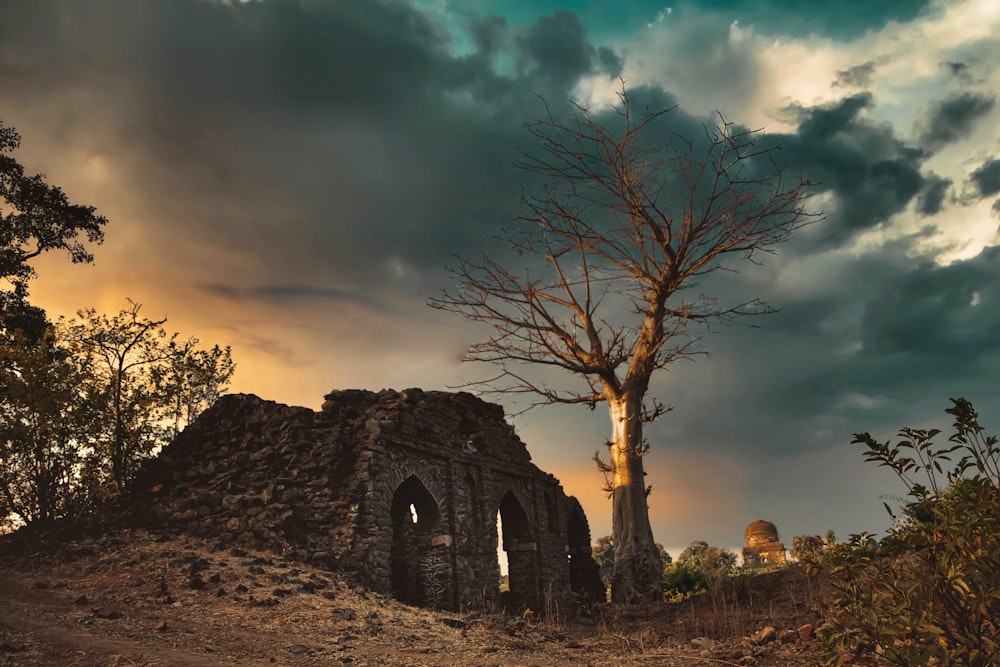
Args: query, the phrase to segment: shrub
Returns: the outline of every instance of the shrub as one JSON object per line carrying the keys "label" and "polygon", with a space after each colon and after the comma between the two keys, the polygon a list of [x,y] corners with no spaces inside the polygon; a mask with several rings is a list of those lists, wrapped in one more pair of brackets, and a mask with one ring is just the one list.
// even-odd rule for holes
{"label": "shrub", "polygon": [[817,535],[803,535],[793,537],[792,549],[789,551],[792,558],[798,561],[804,561],[821,556],[822,552],[831,548],[836,544],[835,533],[830,529],[824,538]]}
{"label": "shrub", "polygon": [[964,399],[952,399],[953,406],[946,411],[954,417],[954,431],[947,445],[936,445],[937,430],[901,429],[897,443],[879,442],[866,433],[855,436],[854,443],[866,447],[866,460],[891,469],[905,484],[909,493],[899,517],[886,505],[894,524],[880,543],[870,534],[852,535],[849,541],[809,560],[813,568],[820,565],[829,572],[834,592],[828,608],[828,621],[819,633],[827,665],[840,666],[853,657],[878,654],[889,664],[904,666],[933,664],[984,667],[1000,664],[1000,483],[1000,449],[995,436],[985,436],[973,406]]}
{"label": "shrub", "polygon": [[675,563],[669,564],[664,568],[663,581],[665,598],[669,601],[678,601],[714,587],[733,572],[736,564],[736,555],[719,547],[709,546],[706,542],[696,541],[682,552]]}

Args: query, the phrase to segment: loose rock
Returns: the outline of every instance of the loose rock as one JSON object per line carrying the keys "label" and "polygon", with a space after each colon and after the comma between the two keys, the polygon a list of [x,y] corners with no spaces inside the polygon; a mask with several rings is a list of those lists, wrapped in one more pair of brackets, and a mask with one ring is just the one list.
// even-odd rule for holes
{"label": "loose rock", "polygon": [[755,645],[763,645],[771,642],[775,640],[777,636],[776,629],[772,626],[767,626],[750,636],[751,642]]}

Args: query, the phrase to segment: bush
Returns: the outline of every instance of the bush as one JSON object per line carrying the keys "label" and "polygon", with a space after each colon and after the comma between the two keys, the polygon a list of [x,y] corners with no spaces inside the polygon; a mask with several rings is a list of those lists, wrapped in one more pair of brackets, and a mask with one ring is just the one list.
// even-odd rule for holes
{"label": "bush", "polygon": [[819,634],[827,665],[840,666],[853,657],[878,654],[889,664],[904,666],[933,664],[984,667],[1000,664],[1000,524],[1000,449],[995,436],[985,436],[973,406],[964,399],[952,399],[953,406],[946,411],[956,420],[947,446],[933,443],[940,430],[901,429],[898,443],[878,442],[866,433],[855,436],[854,442],[866,447],[866,460],[891,469],[905,483],[909,496],[898,516],[886,505],[894,525],[880,543],[870,534],[852,535],[850,540],[810,560],[811,566],[827,569],[835,592],[828,606],[828,621]]}
{"label": "bush", "polygon": [[798,561],[805,561],[820,557],[824,551],[833,547],[836,543],[834,531],[829,530],[824,538],[817,535],[803,535],[793,537],[792,548],[790,552],[791,557]]}
{"label": "bush", "polygon": [[714,587],[733,572],[736,564],[736,556],[727,550],[709,545],[701,540],[693,543],[681,553],[676,562],[664,567],[663,580],[665,599],[669,601],[679,601]]}

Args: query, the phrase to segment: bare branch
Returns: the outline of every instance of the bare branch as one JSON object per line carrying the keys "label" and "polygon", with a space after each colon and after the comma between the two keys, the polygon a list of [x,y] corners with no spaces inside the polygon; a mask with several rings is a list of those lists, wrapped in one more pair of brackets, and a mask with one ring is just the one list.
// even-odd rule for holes
{"label": "bare branch", "polygon": [[[470,347],[465,359],[493,364],[502,372],[486,381],[469,383],[489,393],[535,394],[536,403],[593,403],[636,391],[643,397],[654,372],[677,360],[702,353],[700,342],[703,328],[714,323],[729,323],[776,311],[760,299],[726,305],[707,295],[682,295],[708,273],[734,270],[726,258],[757,263],[759,253],[772,251],[794,231],[819,218],[805,208],[811,186],[800,179],[789,183],[773,158],[777,147],[762,143],[763,132],[740,129],[720,115],[698,138],[676,136],[661,123],[673,109],[634,111],[624,87],[619,94],[616,128],[582,105],[565,119],[556,118],[546,104],[544,119],[524,125],[538,143],[537,152],[523,152],[517,165],[547,181],[537,194],[523,194],[520,215],[500,226],[499,234],[525,262],[524,270],[515,270],[485,256],[475,263],[460,259],[451,270],[456,285],[430,301],[430,306],[493,326],[492,335]],[[524,367],[560,368],[585,380],[588,392],[560,391],[525,375]],[[654,399],[644,410],[642,419],[653,420],[669,409]]]}

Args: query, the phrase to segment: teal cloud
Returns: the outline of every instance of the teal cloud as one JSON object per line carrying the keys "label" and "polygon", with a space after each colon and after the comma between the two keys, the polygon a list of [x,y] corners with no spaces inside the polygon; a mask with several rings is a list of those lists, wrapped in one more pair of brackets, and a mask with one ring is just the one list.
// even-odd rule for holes
{"label": "teal cloud", "polygon": [[[837,2],[811,2],[804,0],[699,0],[673,3],[669,0],[620,0],[616,2],[594,2],[590,0],[541,0],[529,3],[519,0],[478,3],[481,11],[503,15],[513,22],[526,24],[533,23],[538,16],[549,14],[557,10],[566,10],[577,14],[594,37],[628,34],[657,21],[657,17],[668,7],[673,8],[670,16],[680,19],[686,9],[717,13],[727,22],[737,21],[745,25],[753,24],[758,32],[800,35],[814,34],[844,39],[858,36],[869,30],[878,30],[890,21],[908,21],[929,5],[928,0],[885,0],[881,2],[866,0],[841,0]],[[467,7],[467,0],[452,0],[454,7]]]}

